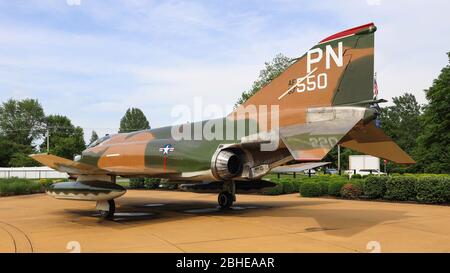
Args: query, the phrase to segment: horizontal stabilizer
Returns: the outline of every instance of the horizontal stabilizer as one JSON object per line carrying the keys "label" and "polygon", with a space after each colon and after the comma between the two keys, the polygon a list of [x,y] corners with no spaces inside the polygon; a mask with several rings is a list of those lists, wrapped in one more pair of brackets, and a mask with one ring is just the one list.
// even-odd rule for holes
{"label": "horizontal stabilizer", "polygon": [[348,132],[348,133],[341,141],[341,146],[360,152],[395,162],[401,164],[412,164],[416,162],[404,151],[389,137],[381,130],[375,126],[374,122],[364,125],[361,122]]}
{"label": "horizontal stabilizer", "polygon": [[31,154],[30,157],[44,165],[61,172],[65,172],[71,174],[105,174],[106,172],[96,167],[64,158],[49,154]]}
{"label": "horizontal stabilizer", "polygon": [[280,128],[280,136],[283,142],[290,152],[295,160],[304,162],[315,161],[320,161],[355,125],[367,115],[367,111],[371,111],[366,108],[358,107],[321,107],[317,108],[309,108],[306,113],[306,123]]}

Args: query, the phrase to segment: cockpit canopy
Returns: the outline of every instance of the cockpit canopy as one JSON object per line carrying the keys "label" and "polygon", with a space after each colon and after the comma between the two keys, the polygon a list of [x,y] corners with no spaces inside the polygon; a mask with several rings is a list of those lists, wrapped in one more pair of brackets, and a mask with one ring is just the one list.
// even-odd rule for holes
{"label": "cockpit canopy", "polygon": [[88,145],[88,148],[92,148],[97,146],[107,140],[111,138],[111,135],[107,134],[109,135],[105,135],[105,136],[100,138],[95,141],[94,141]]}

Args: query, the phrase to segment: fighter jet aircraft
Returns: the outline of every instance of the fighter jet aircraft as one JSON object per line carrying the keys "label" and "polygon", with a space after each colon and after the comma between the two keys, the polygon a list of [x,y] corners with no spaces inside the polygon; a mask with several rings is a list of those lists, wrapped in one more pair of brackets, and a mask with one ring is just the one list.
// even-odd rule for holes
{"label": "fighter jet aircraft", "polygon": [[375,98],[373,92],[375,24],[371,23],[334,34],[322,40],[299,58],[295,59],[285,71],[224,118],[106,136],[91,144],[74,161],[47,154],[35,154],[30,156],[43,164],[76,177],[76,181],[53,184],[47,192],[56,198],[95,201],[102,216],[108,219],[114,215],[115,207],[114,199],[124,194],[126,189],[116,184],[116,177],[158,177],[181,184],[184,190],[200,191],[219,190],[218,203],[223,208],[229,208],[236,199],[236,192],[274,186],[271,182],[263,181],[262,177],[275,168],[290,162],[304,163],[320,161],[336,144],[367,154],[404,164],[414,163],[413,159],[380,130],[376,120],[379,113],[378,103],[384,101]]}

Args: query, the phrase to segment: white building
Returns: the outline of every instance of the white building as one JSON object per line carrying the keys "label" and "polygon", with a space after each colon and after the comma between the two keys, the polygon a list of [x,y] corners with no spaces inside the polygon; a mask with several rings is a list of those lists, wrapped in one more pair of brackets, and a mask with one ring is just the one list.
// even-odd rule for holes
{"label": "white building", "polygon": [[44,166],[45,167],[0,167],[0,178],[7,178],[14,177],[30,179],[53,178],[68,178],[67,173],[58,172],[48,167]]}

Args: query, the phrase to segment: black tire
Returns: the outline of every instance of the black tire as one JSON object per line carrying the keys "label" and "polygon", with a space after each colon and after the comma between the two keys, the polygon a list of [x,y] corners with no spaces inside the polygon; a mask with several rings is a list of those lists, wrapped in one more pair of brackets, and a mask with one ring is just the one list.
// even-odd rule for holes
{"label": "black tire", "polygon": [[218,202],[219,206],[223,209],[227,209],[231,207],[233,203],[233,197],[231,193],[227,192],[224,191],[224,192],[219,193],[218,198]]}
{"label": "black tire", "polygon": [[100,215],[102,219],[112,219],[114,215],[115,211],[115,202],[112,198],[111,200],[108,200],[109,210],[107,211],[102,211],[104,210],[99,211]]}

